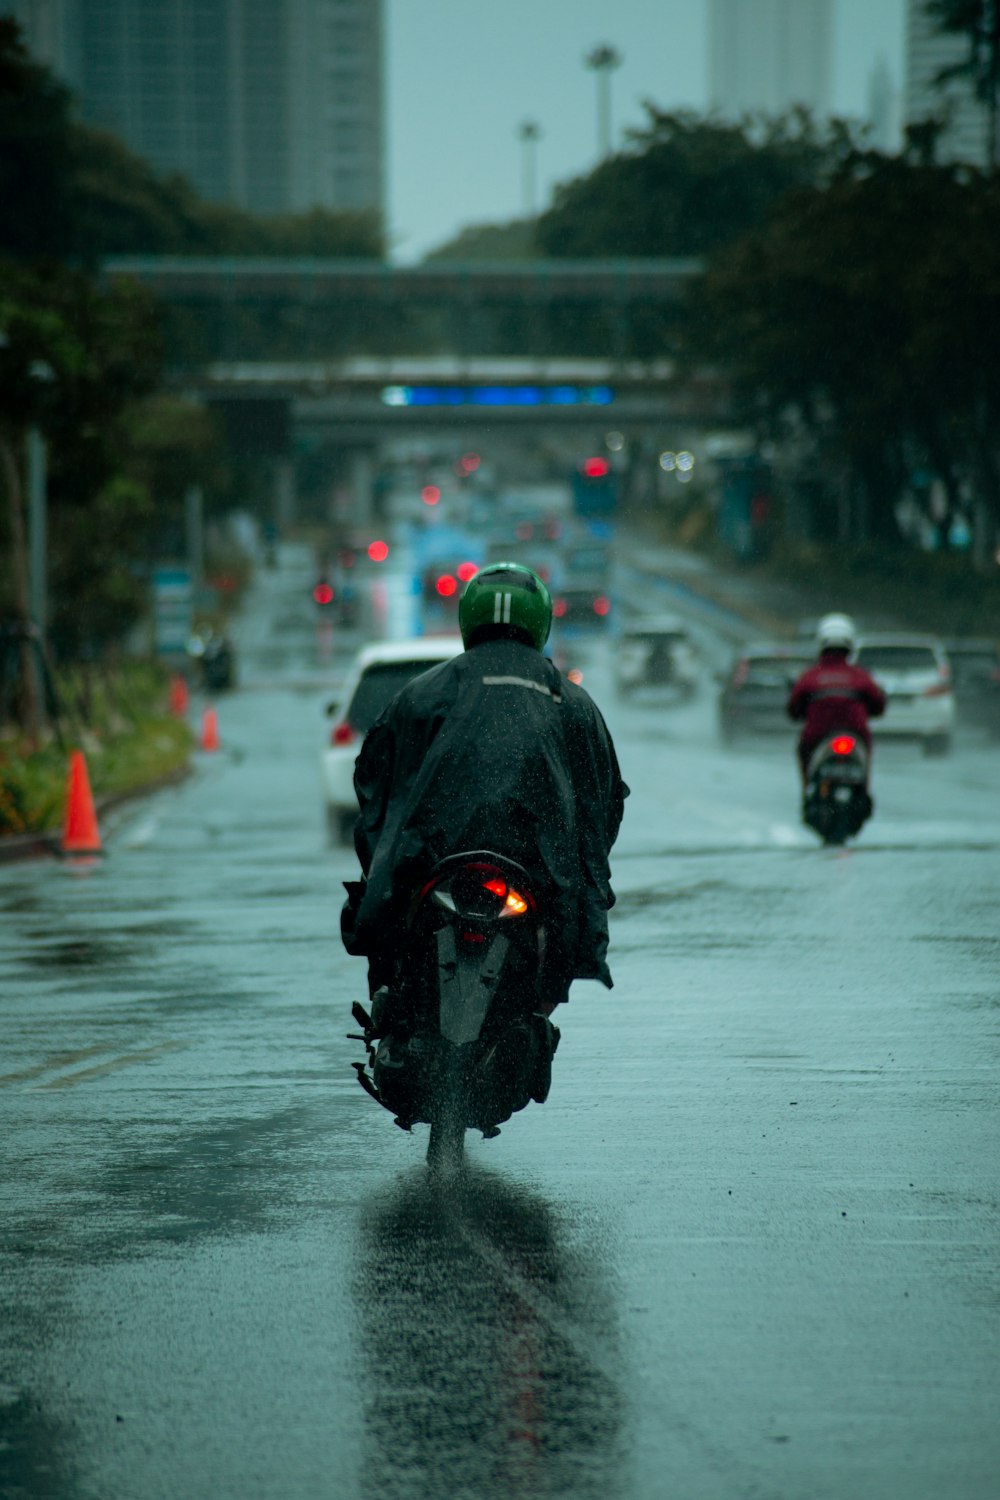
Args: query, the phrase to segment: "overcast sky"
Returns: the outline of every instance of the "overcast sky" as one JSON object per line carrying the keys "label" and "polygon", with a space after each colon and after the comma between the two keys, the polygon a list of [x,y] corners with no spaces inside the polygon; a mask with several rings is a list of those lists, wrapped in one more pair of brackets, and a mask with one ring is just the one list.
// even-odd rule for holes
{"label": "overcast sky", "polygon": [[[522,212],[521,146],[514,136],[519,122],[529,118],[539,121],[545,135],[538,149],[539,199],[543,207],[554,184],[588,170],[596,155],[595,77],[583,65],[583,56],[599,42],[611,42],[625,58],[613,79],[614,133],[642,120],[641,100],[648,97],[662,107],[707,108],[706,5],[703,0],[386,0],[388,110],[389,228],[394,259],[411,261],[471,223],[503,221]],[[905,0],[835,0],[834,106],[839,113],[866,114],[869,74],[883,56],[897,86],[901,83]]]}

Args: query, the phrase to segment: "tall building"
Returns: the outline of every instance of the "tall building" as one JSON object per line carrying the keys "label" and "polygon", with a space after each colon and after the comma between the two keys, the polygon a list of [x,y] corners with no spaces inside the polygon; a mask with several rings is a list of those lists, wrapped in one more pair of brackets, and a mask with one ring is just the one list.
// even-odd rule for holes
{"label": "tall building", "polygon": [[805,105],[821,117],[831,111],[833,28],[832,0],[709,0],[709,90],[711,107],[732,118],[751,110],[779,114],[796,105]]}
{"label": "tall building", "polygon": [[880,57],[868,77],[868,123],[870,128],[872,145],[879,150],[886,152],[899,150],[899,95],[885,57]]}
{"label": "tall building", "polygon": [[382,0],[0,0],[0,12],[13,12],[23,24],[32,50],[70,83],[85,119],[114,131],[161,172],[182,172],[206,198],[268,213],[306,210],[313,207],[381,210],[385,194],[382,94]]}
{"label": "tall building", "polygon": [[904,118],[906,124],[918,124],[929,119],[937,119],[945,124],[938,145],[940,160],[965,161],[982,166],[987,164],[989,123],[987,110],[975,95],[971,81],[966,78],[957,78],[940,87],[934,80],[941,70],[965,61],[969,54],[969,39],[961,34],[942,33],[926,13],[923,0],[907,0]]}

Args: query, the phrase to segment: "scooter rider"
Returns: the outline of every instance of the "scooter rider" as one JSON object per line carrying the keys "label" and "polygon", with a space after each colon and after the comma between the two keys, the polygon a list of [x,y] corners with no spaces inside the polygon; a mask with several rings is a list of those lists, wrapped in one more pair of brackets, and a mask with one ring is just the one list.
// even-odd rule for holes
{"label": "scooter rider", "polygon": [[798,744],[798,755],[804,784],[811,755],[824,738],[839,730],[849,731],[871,749],[870,718],[882,715],[886,706],[886,695],[869,673],[849,660],[857,647],[857,633],[852,620],[846,614],[832,613],[821,618],[817,630],[818,661],[801,675],[792,688],[786,709],[793,720],[804,721]]}
{"label": "scooter rider", "polygon": [[538,879],[546,895],[546,957],[539,1003],[547,1011],[566,997],[572,978],[596,978],[609,987],[607,911],[613,903],[608,857],[618,832],[628,788],[623,783],[612,741],[599,711],[583,688],[566,680],[542,651],[551,627],[552,602],[545,584],[527,567],[503,561],[485,566],[468,582],[458,609],[464,652],[420,675],[401,690],[365,737],[354,773],[360,811],[355,827],[355,844],[365,880],[349,883],[341,930],[348,952],[368,955],[370,992],[390,982],[406,904],[439,859],[468,850],[487,849],[517,861]]}

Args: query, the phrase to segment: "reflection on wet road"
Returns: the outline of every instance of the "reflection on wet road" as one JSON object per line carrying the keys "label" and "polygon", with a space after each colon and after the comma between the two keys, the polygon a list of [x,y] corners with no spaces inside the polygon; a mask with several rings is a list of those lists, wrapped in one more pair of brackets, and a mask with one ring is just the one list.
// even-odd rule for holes
{"label": "reflection on wet road", "polygon": [[365,1496],[467,1495],[611,1497],[629,1493],[623,1468],[621,1371],[612,1297],[596,1261],[566,1246],[557,1216],[540,1197],[479,1169],[446,1190],[434,1185],[422,1170],[399,1181],[363,1215],[354,1287],[359,1307],[365,1411]]}

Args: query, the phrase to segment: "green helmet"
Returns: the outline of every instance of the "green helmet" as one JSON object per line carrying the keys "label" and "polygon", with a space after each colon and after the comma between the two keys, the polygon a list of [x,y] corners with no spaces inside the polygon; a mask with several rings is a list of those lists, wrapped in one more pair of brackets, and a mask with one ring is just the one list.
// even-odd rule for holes
{"label": "green helmet", "polygon": [[522,632],[536,649],[541,650],[549,635],[553,611],[550,594],[542,580],[528,567],[512,562],[489,563],[470,579],[461,597],[459,608],[459,624],[464,646],[469,647],[475,635],[495,629],[499,635],[511,630]]}

